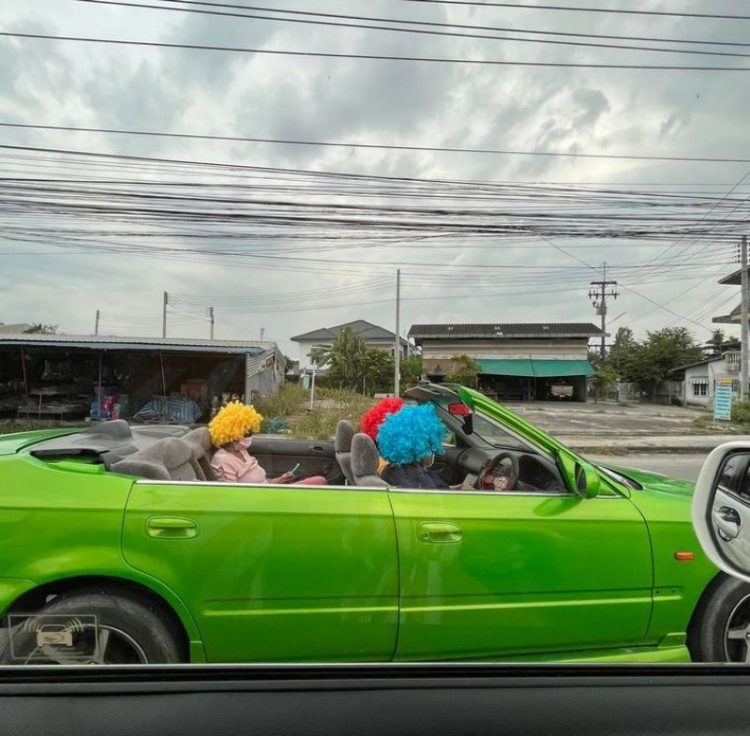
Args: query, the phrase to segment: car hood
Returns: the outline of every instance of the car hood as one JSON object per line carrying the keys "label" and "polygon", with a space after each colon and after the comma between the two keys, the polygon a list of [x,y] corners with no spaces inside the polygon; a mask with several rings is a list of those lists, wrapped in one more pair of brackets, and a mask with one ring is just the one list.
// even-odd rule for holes
{"label": "car hood", "polygon": [[691,498],[694,491],[694,485],[689,482],[671,478],[662,474],[626,467],[607,464],[602,465],[635,481],[642,486],[642,490],[634,492],[634,498],[638,493],[675,495]]}
{"label": "car hood", "polygon": [[47,439],[73,433],[80,431],[80,428],[67,428],[63,429],[57,429],[37,430],[15,433],[4,435],[0,435],[0,456],[5,455],[11,455],[26,447]]}

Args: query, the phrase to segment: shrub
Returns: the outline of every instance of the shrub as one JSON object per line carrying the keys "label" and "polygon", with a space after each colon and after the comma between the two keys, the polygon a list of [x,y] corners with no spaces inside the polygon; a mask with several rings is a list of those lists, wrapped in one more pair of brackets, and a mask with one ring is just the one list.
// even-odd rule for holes
{"label": "shrub", "polygon": [[732,421],[741,424],[750,424],[750,402],[746,401],[739,401],[733,404],[731,414]]}
{"label": "shrub", "polygon": [[276,395],[264,398],[258,402],[256,408],[266,419],[271,419],[281,417],[287,417],[298,412],[304,407],[305,401],[309,401],[309,392],[302,388],[299,384],[285,383]]}

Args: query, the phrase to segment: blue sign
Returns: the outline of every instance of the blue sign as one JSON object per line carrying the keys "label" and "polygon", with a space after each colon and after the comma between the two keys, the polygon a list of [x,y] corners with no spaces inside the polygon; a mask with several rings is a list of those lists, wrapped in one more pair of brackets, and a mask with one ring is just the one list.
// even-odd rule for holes
{"label": "blue sign", "polygon": [[732,385],[719,385],[715,387],[714,402],[714,419],[721,420],[727,421],[731,420],[732,400]]}

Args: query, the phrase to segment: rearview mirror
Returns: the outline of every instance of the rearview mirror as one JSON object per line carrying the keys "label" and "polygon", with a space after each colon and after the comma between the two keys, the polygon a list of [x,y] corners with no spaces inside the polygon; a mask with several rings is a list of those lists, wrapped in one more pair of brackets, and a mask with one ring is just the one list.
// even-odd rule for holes
{"label": "rearview mirror", "polygon": [[557,450],[557,465],[567,486],[571,491],[584,498],[594,498],[599,494],[601,483],[600,475],[592,465],[563,450]]}
{"label": "rearview mirror", "polygon": [[466,404],[462,402],[453,402],[447,405],[447,409],[448,413],[455,417],[460,417],[462,420],[462,429],[466,435],[471,435],[473,432],[473,413],[470,407]]}
{"label": "rearview mirror", "polygon": [[750,442],[728,442],[713,450],[705,460],[698,477],[692,505],[692,523],[701,546],[710,560],[724,572],[750,582]]}

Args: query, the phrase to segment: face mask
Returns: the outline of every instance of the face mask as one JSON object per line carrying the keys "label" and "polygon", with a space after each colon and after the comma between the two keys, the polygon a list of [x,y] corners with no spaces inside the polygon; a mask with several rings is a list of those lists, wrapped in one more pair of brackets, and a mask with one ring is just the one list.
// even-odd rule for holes
{"label": "face mask", "polygon": [[250,437],[246,437],[240,440],[235,443],[237,447],[246,450],[251,446],[252,438]]}

